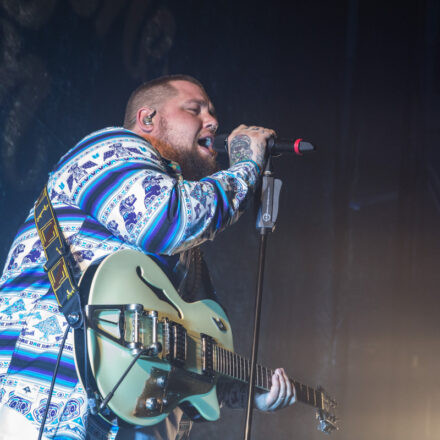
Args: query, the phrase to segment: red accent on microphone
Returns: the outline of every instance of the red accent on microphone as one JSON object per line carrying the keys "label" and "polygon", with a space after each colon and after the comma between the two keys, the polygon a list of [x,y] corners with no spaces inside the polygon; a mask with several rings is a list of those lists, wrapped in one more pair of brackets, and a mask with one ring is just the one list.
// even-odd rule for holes
{"label": "red accent on microphone", "polygon": [[299,147],[300,142],[304,139],[300,138],[296,140],[294,144],[294,152],[298,155],[304,155],[300,152]]}

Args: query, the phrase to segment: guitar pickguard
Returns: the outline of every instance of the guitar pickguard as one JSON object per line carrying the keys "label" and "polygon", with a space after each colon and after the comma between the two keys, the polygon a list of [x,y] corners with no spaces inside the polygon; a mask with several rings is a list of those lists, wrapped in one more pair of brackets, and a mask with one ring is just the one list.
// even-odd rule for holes
{"label": "guitar pickguard", "polygon": [[150,376],[146,382],[140,396],[138,397],[133,415],[137,417],[152,417],[157,416],[165,412],[169,412],[177,406],[183,400],[193,395],[208,393],[214,385],[214,381],[210,379],[200,380],[200,376],[188,372],[181,368],[174,367],[169,371],[153,368],[150,373]]}

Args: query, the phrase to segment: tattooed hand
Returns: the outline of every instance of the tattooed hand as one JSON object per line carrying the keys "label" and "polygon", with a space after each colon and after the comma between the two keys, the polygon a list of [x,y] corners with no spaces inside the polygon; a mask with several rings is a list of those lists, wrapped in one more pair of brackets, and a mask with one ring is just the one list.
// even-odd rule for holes
{"label": "tattooed hand", "polygon": [[260,394],[256,393],[254,400],[254,406],[263,411],[273,411],[292,405],[296,400],[296,394],[295,389],[292,385],[283,368],[277,369],[272,377],[272,383],[270,391],[265,393]]}
{"label": "tattooed hand", "polygon": [[249,127],[245,125],[240,125],[229,135],[228,140],[230,164],[231,166],[238,162],[246,160],[252,160],[257,163],[260,167],[262,169],[264,165],[267,141],[271,137],[275,136],[275,131],[267,128],[253,126]]}

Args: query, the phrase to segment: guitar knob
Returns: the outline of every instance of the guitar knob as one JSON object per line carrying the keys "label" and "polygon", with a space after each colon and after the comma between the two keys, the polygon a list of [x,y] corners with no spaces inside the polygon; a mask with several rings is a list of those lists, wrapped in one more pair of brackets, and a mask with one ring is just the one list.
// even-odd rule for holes
{"label": "guitar knob", "polygon": [[165,388],[167,381],[167,380],[166,376],[158,376],[156,380],[156,384],[161,388]]}
{"label": "guitar knob", "polygon": [[146,407],[149,411],[154,411],[158,409],[158,402],[156,398],[148,398],[145,403]]}

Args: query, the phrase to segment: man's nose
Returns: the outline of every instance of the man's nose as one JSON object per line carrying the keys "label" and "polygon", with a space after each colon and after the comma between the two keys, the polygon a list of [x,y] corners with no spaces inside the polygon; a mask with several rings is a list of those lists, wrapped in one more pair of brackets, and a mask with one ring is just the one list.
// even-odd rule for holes
{"label": "man's nose", "polygon": [[204,122],[204,127],[206,127],[214,135],[218,127],[218,123],[217,119],[213,116],[209,114],[205,117]]}

